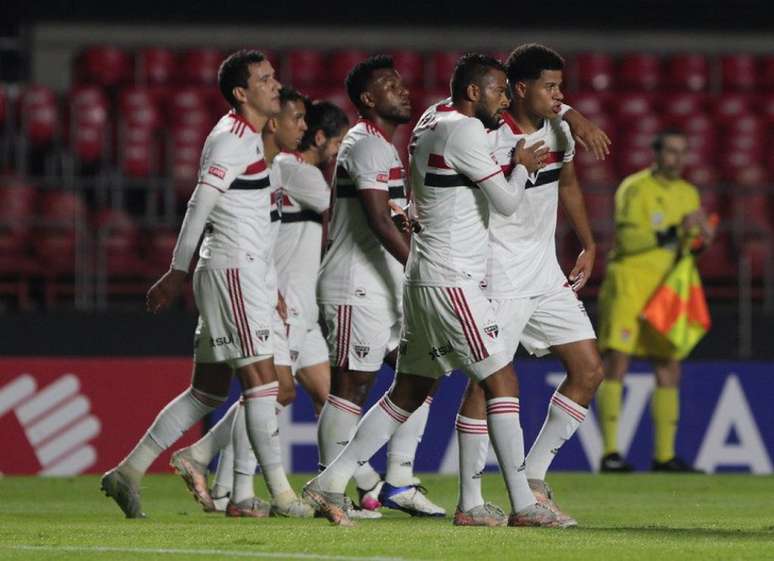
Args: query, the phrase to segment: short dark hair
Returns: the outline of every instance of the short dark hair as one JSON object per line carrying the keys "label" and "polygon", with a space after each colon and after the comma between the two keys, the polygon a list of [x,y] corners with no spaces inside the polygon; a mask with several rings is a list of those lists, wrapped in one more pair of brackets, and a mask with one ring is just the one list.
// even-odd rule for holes
{"label": "short dark hair", "polygon": [[263,62],[266,58],[264,54],[257,50],[242,49],[231,54],[221,63],[218,72],[218,83],[219,89],[224,98],[232,107],[236,108],[238,104],[233,95],[233,88],[240,87],[246,88],[249,77],[249,65]]}
{"label": "short dark hair", "polygon": [[345,79],[345,84],[348,96],[357,109],[362,108],[362,103],[360,99],[361,94],[367,89],[368,83],[371,78],[374,71],[381,69],[395,69],[394,62],[391,56],[383,55],[375,55],[365,59],[354,66]]}
{"label": "short dark hair", "polygon": [[665,138],[669,136],[680,136],[685,137],[687,136],[684,131],[679,128],[675,127],[668,127],[659,131],[656,135],[651,143],[651,147],[655,152],[659,152],[663,147]]}
{"label": "short dark hair", "polygon": [[345,112],[334,104],[328,101],[322,101],[318,100],[311,103],[307,108],[307,112],[306,119],[308,128],[299,144],[298,150],[302,152],[310,148],[314,143],[314,139],[317,131],[322,131],[326,138],[332,138],[349,126],[349,120]]}
{"label": "short dark hair", "polygon": [[280,101],[281,107],[290,102],[301,102],[307,107],[309,103],[309,99],[304,95],[294,88],[290,86],[282,86],[279,92]]}
{"label": "short dark hair", "polygon": [[555,51],[543,45],[532,43],[519,46],[511,52],[505,64],[507,75],[512,88],[518,81],[539,79],[543,70],[562,70],[564,67],[564,59]]}
{"label": "short dark hair", "polygon": [[475,53],[465,53],[457,62],[450,81],[450,87],[452,99],[456,101],[465,97],[467,88],[470,84],[474,83],[479,84],[484,75],[493,69],[505,72],[503,64],[495,58],[483,54]]}

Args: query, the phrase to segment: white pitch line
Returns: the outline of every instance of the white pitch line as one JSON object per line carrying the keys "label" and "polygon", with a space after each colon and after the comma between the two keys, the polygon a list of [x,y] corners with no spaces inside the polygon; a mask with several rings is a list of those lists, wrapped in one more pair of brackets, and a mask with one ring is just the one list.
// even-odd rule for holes
{"label": "white pitch line", "polygon": [[320,561],[410,561],[407,559],[398,557],[364,556],[352,556],[330,555],[307,553],[292,553],[236,551],[211,549],[146,548],[96,546],[92,547],[62,546],[10,545],[12,546],[0,546],[1,549],[8,549],[26,551],[55,552],[128,553],[144,554],[195,555],[263,559],[296,559]]}

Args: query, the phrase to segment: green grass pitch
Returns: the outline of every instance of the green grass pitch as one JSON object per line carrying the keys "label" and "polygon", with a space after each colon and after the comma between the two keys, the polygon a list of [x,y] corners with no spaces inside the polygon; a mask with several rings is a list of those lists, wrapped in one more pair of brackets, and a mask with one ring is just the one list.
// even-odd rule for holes
{"label": "green grass pitch", "polygon": [[[148,476],[143,483],[143,507],[150,517],[145,520],[125,520],[116,505],[98,491],[98,477],[90,476],[65,479],[10,477],[0,478],[0,560],[75,560],[79,561],[225,559],[340,561],[416,561],[589,560],[600,561],[755,560],[774,559],[774,478],[742,475],[707,476],[646,474],[613,476],[556,473],[550,477],[559,505],[579,520],[580,528],[568,530],[501,528],[455,528],[449,519],[420,519],[389,511],[382,520],[359,522],[356,528],[332,527],[325,520],[233,519],[201,512],[175,475]],[[434,499],[453,513],[456,498],[456,478],[425,475],[422,479]],[[488,474],[484,483],[487,497],[504,507],[508,503],[498,474]],[[299,488],[307,478],[295,475],[292,482]],[[255,478],[259,494],[264,492],[260,478]]]}

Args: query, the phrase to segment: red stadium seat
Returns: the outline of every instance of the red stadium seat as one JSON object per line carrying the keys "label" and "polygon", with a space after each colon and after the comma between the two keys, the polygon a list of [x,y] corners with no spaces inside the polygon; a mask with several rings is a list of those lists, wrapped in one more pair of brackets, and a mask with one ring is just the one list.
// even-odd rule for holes
{"label": "red stadium seat", "polygon": [[354,66],[368,57],[368,53],[364,51],[353,49],[342,50],[331,53],[326,68],[326,73],[327,83],[331,86],[339,88],[343,88],[345,83],[345,79]]}
{"label": "red stadium seat", "polygon": [[645,93],[623,93],[616,96],[616,111],[618,118],[633,119],[652,113],[654,108],[653,97]]}
{"label": "red stadium seat", "polygon": [[129,214],[121,210],[111,210],[107,209],[99,212],[95,217],[94,224],[97,242],[98,267],[104,267],[107,275],[138,276],[144,268],[143,262],[138,253],[139,232],[137,227]]}
{"label": "red stadium seat", "polygon": [[685,118],[692,115],[704,113],[706,105],[706,98],[703,94],[682,92],[680,93],[671,93],[665,94],[662,98],[662,106],[665,113],[671,117],[680,118]]}
{"label": "red stadium seat", "polygon": [[709,69],[707,61],[703,55],[693,54],[679,54],[670,58],[666,65],[666,73],[665,80],[667,87],[673,90],[679,91],[702,92],[708,90],[709,80]]}
{"label": "red stadium seat", "polygon": [[143,243],[144,248],[143,253],[147,266],[148,273],[152,277],[159,276],[168,270],[177,238],[177,234],[172,228],[157,228],[148,232]]}
{"label": "red stadium seat", "polygon": [[576,173],[583,188],[598,186],[608,188],[617,184],[618,180],[618,176],[614,168],[611,158],[601,161],[596,160],[592,153],[580,148],[577,152],[574,160]]}
{"label": "red stadium seat", "polygon": [[656,113],[647,113],[631,119],[618,120],[618,131],[619,135],[624,136],[635,133],[649,135],[654,135],[662,129],[663,125],[662,119]]}
{"label": "red stadium seat", "polygon": [[21,95],[20,104],[22,129],[25,136],[33,146],[39,146],[51,143],[57,135],[60,123],[56,97],[53,91],[45,86],[37,85],[31,85],[24,89]]}
{"label": "red stadium seat", "polygon": [[307,90],[307,95],[313,100],[324,100],[332,102],[340,108],[346,113],[351,125],[355,123],[359,117],[358,112],[350,100],[344,88],[340,87],[332,87],[323,89],[311,89]]}
{"label": "red stadium seat", "polygon": [[153,129],[145,126],[127,124],[121,130],[119,136],[119,147],[118,152],[119,168],[124,176],[131,178],[145,178],[156,174],[159,170],[159,146]]}
{"label": "red stadium seat", "polygon": [[772,245],[771,237],[767,237],[746,239],[742,242],[741,253],[750,265],[750,269],[753,279],[760,279],[770,272],[772,260],[774,260],[774,252]]}
{"label": "red stadium seat", "polygon": [[580,53],[575,58],[575,70],[577,77],[577,89],[581,91],[587,90],[592,91],[606,91],[611,90],[614,86],[614,67],[613,60],[609,55],[602,53]]}
{"label": "red stadium seat", "polygon": [[619,82],[618,87],[625,90],[636,91],[654,91],[661,85],[660,66],[660,59],[655,55],[647,53],[634,53],[624,56],[618,64],[618,75]]}
{"label": "red stadium seat", "polygon": [[734,120],[752,112],[750,105],[752,99],[748,96],[743,94],[735,94],[724,94],[713,100],[713,113],[716,118],[726,122]]}
{"label": "red stadium seat", "polygon": [[653,155],[652,150],[644,147],[639,149],[631,149],[627,151],[621,156],[617,160],[618,169],[621,176],[627,176],[646,168],[652,164],[653,160]]}
{"label": "red stadium seat", "polygon": [[207,92],[201,88],[193,87],[189,87],[174,90],[170,95],[167,101],[169,114],[168,120],[173,126],[182,125],[190,126],[200,128],[210,127],[214,125],[213,118],[211,114]]}
{"label": "red stadium seat", "polygon": [[20,181],[9,181],[0,186],[0,293],[15,296],[19,309],[27,309],[31,307],[30,290],[30,278],[42,270],[31,256],[29,245],[31,229],[35,219],[34,215],[37,192],[35,188]]}
{"label": "red stadium seat", "polygon": [[314,49],[296,49],[289,52],[287,56],[287,60],[289,73],[289,78],[282,78],[295,87],[302,89],[317,86],[326,82],[326,74],[327,70],[323,53]]}
{"label": "red stadium seat", "polygon": [[457,62],[463,53],[456,51],[440,51],[432,54],[431,59],[432,63],[431,67],[432,71],[430,82],[431,87],[446,88],[448,92],[449,82]]}
{"label": "red stadium seat", "polygon": [[119,96],[119,111],[121,122],[132,127],[138,127],[152,129],[158,128],[161,124],[161,115],[158,108],[156,97],[152,91],[146,88],[140,87],[130,87],[122,90]]}
{"label": "red stadium seat", "polygon": [[85,50],[76,61],[76,71],[77,81],[83,83],[94,84],[105,87],[114,87],[129,82],[132,78],[132,57],[124,51],[114,46],[94,46]]}
{"label": "red stadium seat", "polygon": [[71,116],[71,145],[74,153],[81,162],[91,164],[101,159],[106,149],[106,142],[108,134],[108,113],[109,107],[107,99],[101,88],[93,86],[83,86],[75,89],[70,93]]}
{"label": "red stadium seat", "polygon": [[774,55],[764,55],[760,60],[759,84],[762,89],[771,93],[774,93]]}
{"label": "red stadium seat", "polygon": [[699,257],[698,264],[703,281],[719,281],[737,278],[738,272],[737,264],[732,259],[731,244],[727,233],[721,231]]}
{"label": "red stadium seat", "polygon": [[598,225],[609,226],[614,220],[615,203],[614,196],[614,190],[610,188],[602,189],[588,190],[584,191],[584,198],[589,219],[593,226]]}
{"label": "red stadium seat", "polygon": [[391,52],[396,68],[401,75],[403,82],[411,88],[419,88],[423,87],[425,79],[425,70],[424,59],[421,53],[411,50],[397,50]]}
{"label": "red stadium seat", "polygon": [[180,202],[186,201],[194,189],[199,169],[199,163],[201,152],[206,136],[210,130],[205,128],[179,125],[172,129],[169,140],[168,163],[170,170],[168,174],[174,181],[176,196]]}
{"label": "red stadium seat", "polygon": [[604,93],[590,92],[582,92],[574,93],[568,97],[565,101],[584,115],[589,118],[594,119],[596,115],[604,114],[609,112],[608,107],[609,103]]}
{"label": "red stadium seat", "polygon": [[220,64],[224,58],[223,53],[216,49],[204,48],[190,50],[181,55],[179,67],[179,79],[182,83],[194,85],[211,86],[217,84],[217,75]]}
{"label": "red stadium seat", "polygon": [[151,86],[158,85],[168,85],[175,79],[176,67],[176,55],[171,50],[163,48],[148,48],[140,50],[137,54],[135,60],[136,74],[136,81],[138,84]]}
{"label": "red stadium seat", "polygon": [[750,54],[733,54],[720,57],[721,83],[723,91],[750,91],[755,89],[757,76],[756,61],[754,56]]}

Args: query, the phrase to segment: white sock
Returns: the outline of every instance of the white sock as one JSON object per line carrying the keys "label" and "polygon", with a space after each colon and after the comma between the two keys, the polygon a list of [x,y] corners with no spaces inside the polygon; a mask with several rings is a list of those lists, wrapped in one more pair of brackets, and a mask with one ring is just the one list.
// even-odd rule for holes
{"label": "white sock", "polygon": [[343,493],[348,483],[359,465],[365,464],[390,438],[402,423],[406,422],[410,413],[396,406],[386,393],[376,405],[367,412],[358,426],[354,436],[343,450],[317,478],[322,488],[330,492]]}
{"label": "white sock", "polygon": [[221,450],[219,459],[211,492],[212,498],[221,498],[231,493],[233,486],[234,462],[234,452],[233,445],[230,441],[227,446]]}
{"label": "white sock", "polygon": [[526,470],[527,478],[544,480],[547,471],[556,454],[565,442],[570,439],[586,416],[587,409],[556,391],[551,398],[546,419],[537,438],[534,442],[526,458]]}
{"label": "white sock", "polygon": [[527,482],[524,460],[524,448],[523,435],[519,419],[519,399],[511,397],[490,398],[487,402],[487,420],[490,437],[508,490],[512,512],[516,513],[537,502]]}
{"label": "white sock", "polygon": [[221,419],[200,439],[188,448],[188,449],[194,460],[204,465],[208,465],[219,451],[230,444],[231,440],[232,427],[238,406],[238,402],[235,402]]}
{"label": "white sock", "polygon": [[322,469],[335,459],[348,442],[354,433],[361,414],[361,409],[358,405],[330,393],[321,411],[318,423],[319,464]]}
{"label": "white sock", "polygon": [[413,468],[417,448],[423,436],[428,418],[432,397],[428,396],[423,404],[411,414],[408,420],[399,427],[388,443],[387,456],[387,467],[385,481],[391,485],[398,487],[407,486],[412,484],[414,473]]}
{"label": "white sock", "polygon": [[466,511],[477,506],[484,504],[481,486],[482,473],[486,465],[489,445],[489,437],[486,419],[476,419],[458,415],[455,424],[459,448],[459,498],[458,505],[461,511]]}
{"label": "white sock", "polygon": [[245,421],[245,406],[239,406],[234,420],[232,434],[232,443],[234,452],[233,473],[233,487],[231,497],[231,502],[238,503],[251,498],[255,496],[253,481],[256,468],[258,463],[250,442]]}
{"label": "white sock", "polygon": [[119,465],[118,469],[137,482],[159,455],[173,444],[192,426],[208,413],[214,409],[218,402],[222,402],[223,397],[210,395],[190,387],[163,408],[145,434],[135,447]]}
{"label": "white sock", "polygon": [[274,497],[292,490],[286,476],[282,463],[277,417],[275,411],[276,397],[278,393],[278,382],[271,383],[252,388],[244,392],[247,429],[250,441],[255,452],[270,494]]}

